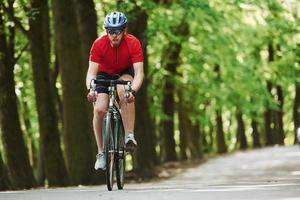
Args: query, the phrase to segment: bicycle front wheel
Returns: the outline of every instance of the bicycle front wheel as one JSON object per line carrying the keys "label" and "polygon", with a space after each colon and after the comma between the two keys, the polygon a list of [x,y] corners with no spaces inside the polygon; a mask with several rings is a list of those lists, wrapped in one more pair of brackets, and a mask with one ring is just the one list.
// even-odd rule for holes
{"label": "bicycle front wheel", "polygon": [[105,137],[106,135],[105,142],[105,148],[106,166],[106,181],[108,190],[111,191],[113,187],[114,181],[114,159],[115,161],[114,152],[113,131],[113,125],[111,115],[108,111],[106,119],[105,132]]}
{"label": "bicycle front wheel", "polygon": [[117,142],[117,153],[118,151],[116,158],[116,177],[118,189],[123,189],[124,185],[125,166],[125,142],[124,133],[124,129],[121,122],[119,125],[119,132]]}

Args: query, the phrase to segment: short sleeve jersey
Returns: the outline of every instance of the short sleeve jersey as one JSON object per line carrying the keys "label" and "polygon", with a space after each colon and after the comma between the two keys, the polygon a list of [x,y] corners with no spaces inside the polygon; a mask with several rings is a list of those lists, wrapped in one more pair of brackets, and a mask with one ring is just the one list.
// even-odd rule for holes
{"label": "short sleeve jersey", "polygon": [[138,39],[132,35],[128,34],[125,34],[123,39],[120,45],[116,48],[111,46],[108,36],[104,35],[96,39],[93,44],[90,51],[90,55],[89,59],[93,62],[99,63],[98,71],[108,73],[106,74],[114,75],[124,71],[132,67],[133,67],[133,63],[142,62],[144,58],[143,59],[143,54],[141,45]]}

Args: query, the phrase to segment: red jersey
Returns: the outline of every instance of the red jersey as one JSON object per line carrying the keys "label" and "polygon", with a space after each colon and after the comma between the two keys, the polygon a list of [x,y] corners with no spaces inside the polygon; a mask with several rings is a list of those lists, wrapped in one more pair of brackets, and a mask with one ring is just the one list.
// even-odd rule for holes
{"label": "red jersey", "polygon": [[96,39],[93,44],[90,51],[90,56],[89,60],[93,62],[99,63],[98,71],[104,72],[111,75],[117,74],[132,67],[133,67],[133,63],[139,62],[143,62],[143,54],[141,45],[138,39],[132,35],[129,34],[125,34],[123,39],[120,44],[117,48],[111,46],[108,36],[104,35]]}

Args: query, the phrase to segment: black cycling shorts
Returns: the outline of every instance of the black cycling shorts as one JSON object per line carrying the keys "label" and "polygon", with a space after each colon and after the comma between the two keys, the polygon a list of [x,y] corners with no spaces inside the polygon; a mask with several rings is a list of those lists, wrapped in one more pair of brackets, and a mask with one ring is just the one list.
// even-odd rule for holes
{"label": "black cycling shorts", "polygon": [[[112,75],[110,75],[104,72],[98,72],[97,77],[98,78],[100,79],[113,80],[119,79],[122,75],[127,74],[131,76],[132,77],[134,77],[134,71],[133,67],[130,68],[118,74]],[[104,93],[108,94],[108,85],[103,83],[96,85],[96,89],[97,93]]]}

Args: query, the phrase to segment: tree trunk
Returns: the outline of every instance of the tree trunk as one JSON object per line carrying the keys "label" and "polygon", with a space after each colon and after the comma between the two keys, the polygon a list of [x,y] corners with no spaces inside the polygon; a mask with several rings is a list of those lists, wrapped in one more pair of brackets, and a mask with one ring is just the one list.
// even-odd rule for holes
{"label": "tree trunk", "polygon": [[22,98],[21,103],[24,109],[23,113],[24,112],[23,116],[24,124],[26,131],[25,130],[27,137],[26,135],[27,141],[27,145],[29,152],[29,154],[30,162],[33,168],[35,168],[37,159],[36,153],[37,153],[36,145],[35,147],[34,143],[33,132],[31,123],[30,118],[30,109],[28,105],[27,98],[26,99]]}
{"label": "tree trunk", "polygon": [[95,9],[95,5],[93,0],[73,0],[76,12],[76,16],[78,27],[82,49],[83,60],[87,67],[88,66],[89,56],[91,46],[96,38],[97,38],[97,17]]}
{"label": "tree trunk", "polygon": [[10,183],[8,175],[7,169],[3,161],[2,156],[0,153],[0,191],[5,190],[11,189],[10,188]]}
{"label": "tree trunk", "polygon": [[[89,61],[89,57],[90,49],[93,43],[97,37],[97,17],[95,9],[95,5],[93,0],[84,0],[86,1],[78,0],[73,0],[76,13],[76,18],[78,26],[78,31],[79,31],[81,47],[83,62],[83,66],[85,66],[85,71],[84,69],[85,75],[88,68]],[[104,175],[99,177],[99,172],[97,171],[93,171],[92,178],[93,178],[92,183],[93,184],[105,183],[105,177]],[[91,140],[93,144],[92,147],[94,148],[92,149],[94,156],[98,152],[94,135],[89,135],[91,136]],[[89,121],[92,121],[93,117],[93,110],[89,108]]]}
{"label": "tree trunk", "polygon": [[226,146],[224,134],[223,127],[222,113],[221,109],[217,109],[216,112],[216,116],[217,132],[217,151],[219,154],[226,153],[227,151],[227,146]]}
{"label": "tree trunk", "polygon": [[209,133],[208,131],[209,136],[209,140],[208,149],[207,149],[209,153],[213,148],[214,142],[214,128],[213,123],[209,122]]}
{"label": "tree trunk", "polygon": [[182,160],[186,160],[188,159],[187,152],[187,133],[189,132],[187,111],[186,110],[184,106],[182,95],[182,94],[179,90],[179,102],[177,105],[179,122],[180,140],[180,159]]}
{"label": "tree trunk", "polygon": [[207,139],[207,134],[208,134],[203,128],[201,143],[202,141],[202,151],[204,154],[209,152],[210,147],[209,146],[209,141]]}
{"label": "tree trunk", "polygon": [[[268,103],[266,106],[266,110],[264,114],[265,133],[266,139],[266,146],[269,146],[274,144],[273,131],[272,124],[272,113],[273,113],[271,109],[270,110]],[[269,82],[267,82],[267,87],[270,95],[272,95],[271,92],[272,88],[272,84]]]}
{"label": "tree trunk", "polygon": [[57,50],[61,73],[62,80],[64,117],[64,140],[67,165],[72,184],[89,184],[91,181],[93,170],[94,158],[91,138],[92,138],[91,120],[89,120],[89,112],[87,107],[85,81],[86,69],[86,62],[83,62],[80,41],[80,36],[78,32],[73,0],[53,0],[52,3]]}
{"label": "tree trunk", "polygon": [[40,138],[39,143],[39,149],[38,153],[37,157],[38,155],[37,172],[37,182],[38,186],[44,186],[45,184],[46,177],[45,172],[45,164],[44,160],[46,159],[43,159],[43,155],[45,155],[44,150],[44,146],[42,145],[42,141]]}
{"label": "tree trunk", "polygon": [[[222,112],[222,108],[217,108],[216,111],[216,116],[217,134],[217,151],[219,154],[228,152],[227,151],[227,147],[225,141],[223,126]],[[222,82],[221,75],[221,69],[219,64],[216,64],[214,70],[214,71],[216,74],[216,78],[215,78],[219,85],[218,86],[220,89],[221,80]]]}
{"label": "tree trunk", "polygon": [[[4,29],[3,15],[0,15],[0,54],[2,55],[0,59],[0,118],[1,134],[5,158],[7,165],[13,188],[17,189],[30,188],[36,185],[34,178],[32,169],[29,160],[28,152],[23,139],[20,122],[17,105],[17,98],[15,93],[14,68],[14,27],[10,27],[8,33]],[[8,8],[13,16],[13,2],[11,1]],[[3,9],[0,3],[0,14]],[[10,34],[6,37],[6,33]]]}
{"label": "tree trunk", "polygon": [[176,27],[175,27],[174,31],[177,35],[177,36],[181,37],[181,41],[171,41],[163,54],[162,65],[166,67],[166,71],[168,72],[168,75],[165,79],[165,83],[163,100],[162,104],[163,108],[163,112],[167,115],[168,119],[162,122],[164,137],[163,135],[164,147],[164,151],[165,161],[172,161],[177,160],[177,157],[175,149],[176,146],[174,136],[174,126],[175,98],[174,100],[175,86],[174,78],[177,72],[177,67],[180,63],[180,54],[183,40],[189,33],[189,29],[188,24],[184,21],[185,19],[183,16],[182,22]]}
{"label": "tree trunk", "polygon": [[[164,156],[164,160],[167,161],[173,161],[177,160],[177,157],[175,149],[176,146],[174,136],[174,88],[174,84],[170,77],[168,77],[165,84],[164,91],[163,103],[162,104],[164,113],[165,113],[168,118],[169,119],[165,119],[162,123],[163,131]],[[171,74],[175,74],[174,67],[176,70],[176,63],[175,66],[173,64],[172,67],[169,65],[166,66],[166,70]],[[179,55],[173,54],[175,55],[167,59],[175,59]],[[166,57],[168,56],[163,56]]]}
{"label": "tree trunk", "polygon": [[[264,116],[265,129],[266,141],[266,145],[269,146],[274,144],[274,130],[273,125],[274,127],[273,118],[273,113],[268,103],[267,102],[266,109]],[[269,63],[273,62],[274,60],[274,51],[273,44],[271,43],[269,43],[268,48],[268,54],[269,52],[268,59]],[[272,92],[271,92],[273,87],[272,83],[269,81],[267,81],[267,89],[271,97],[273,98]]]}
{"label": "tree trunk", "polygon": [[34,18],[29,18],[30,32],[30,40],[33,72],[34,84],[38,115],[41,145],[43,146],[42,156],[41,157],[44,161],[45,174],[48,181],[49,186],[65,186],[68,182],[68,176],[62,153],[60,146],[60,141],[57,116],[56,114],[55,101],[51,86],[49,65],[50,61],[50,43],[49,38],[50,34],[49,25],[49,17],[48,0],[31,0],[31,8],[39,11]]}
{"label": "tree trunk", "polygon": [[190,118],[189,117],[189,113],[191,113],[190,109],[187,108],[186,104],[183,99],[180,98],[178,105],[179,124],[180,136],[180,144],[180,148],[182,152],[180,152],[181,156],[186,159],[201,158],[202,154],[200,150],[200,142],[201,144],[200,137],[199,124],[193,124]]}
{"label": "tree trunk", "polygon": [[282,88],[279,86],[277,86],[277,94],[278,100],[277,98],[278,106],[278,110],[274,113],[275,117],[274,116],[275,121],[276,139],[276,144],[284,145],[284,137],[285,139],[284,130],[283,118],[284,112],[283,114],[284,98]]}
{"label": "tree trunk", "polygon": [[52,92],[54,96],[56,108],[56,111],[59,124],[61,122],[63,126],[63,106],[62,99],[59,93],[59,89],[56,86],[57,80],[58,82],[59,70],[59,64],[58,59],[57,50],[55,50],[55,59],[53,68],[54,68],[51,72],[50,80],[52,88]]}
{"label": "tree trunk", "polygon": [[203,154],[208,153],[213,149],[213,132],[211,124],[207,124],[208,128],[209,127],[207,131],[206,131],[204,127],[202,130],[202,150]]}
{"label": "tree trunk", "polygon": [[156,157],[155,145],[155,133],[154,122],[150,115],[149,98],[147,89],[150,81],[148,77],[148,68],[149,64],[148,61],[147,46],[148,42],[146,32],[147,34],[147,23],[148,17],[147,13],[143,10],[141,8],[137,7],[132,14],[132,19],[129,23],[128,28],[129,28],[129,32],[136,36],[141,42],[144,56],[144,70],[145,76],[142,87],[140,89],[137,95],[136,104],[136,128],[135,126],[136,137],[140,147],[137,152],[136,163],[136,170],[140,176],[145,177],[153,176],[153,167],[158,161]]}
{"label": "tree trunk", "polygon": [[245,127],[244,122],[242,117],[242,113],[239,111],[238,110],[236,114],[237,124],[237,139],[240,144],[239,148],[243,150],[247,149],[248,147],[245,131]]}
{"label": "tree trunk", "polygon": [[298,141],[297,140],[297,130],[300,126],[300,85],[299,83],[295,83],[295,95],[294,100],[293,113],[294,129],[295,138],[294,141],[295,145]]}
{"label": "tree trunk", "polygon": [[193,129],[191,136],[192,136],[191,139],[193,144],[194,154],[192,154],[194,159],[195,158],[201,159],[203,157],[202,146],[202,136],[200,128],[200,126],[199,122],[194,123],[196,124],[192,124],[192,131]]}
{"label": "tree trunk", "polygon": [[254,148],[257,148],[261,147],[260,139],[258,130],[257,126],[257,122],[256,119],[253,118],[251,122],[252,131],[253,145]]}
{"label": "tree trunk", "polygon": [[[294,142],[295,144],[299,142],[297,139],[297,129],[300,128],[300,81],[296,80],[295,83],[294,88],[295,86],[295,93],[293,109],[293,113],[294,129]],[[300,64],[300,46],[298,43],[296,50],[297,58],[297,62],[299,66]],[[299,77],[300,73],[300,70],[298,69],[296,69],[296,77]]]}

